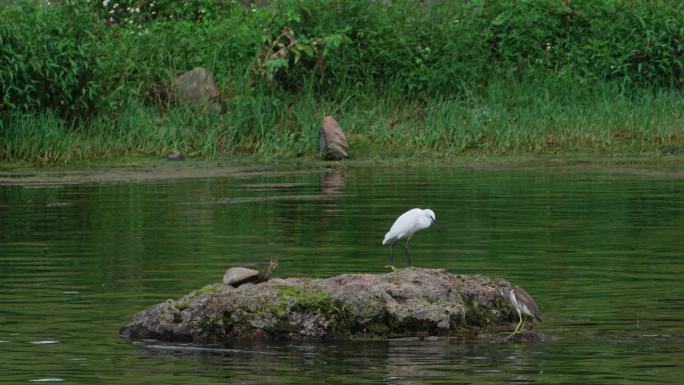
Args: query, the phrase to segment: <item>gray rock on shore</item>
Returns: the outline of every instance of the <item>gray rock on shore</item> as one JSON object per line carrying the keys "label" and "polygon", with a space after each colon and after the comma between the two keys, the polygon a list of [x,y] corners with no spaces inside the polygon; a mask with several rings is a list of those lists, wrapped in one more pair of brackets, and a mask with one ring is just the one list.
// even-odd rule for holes
{"label": "gray rock on shore", "polygon": [[345,274],[326,279],[304,278],[273,279],[256,284],[247,283],[235,288],[222,283],[212,284],[192,292],[177,300],[168,300],[138,313],[121,330],[122,336],[133,338],[150,338],[173,341],[220,342],[248,338],[304,338],[308,337],[345,338],[386,338],[390,337],[471,335],[482,332],[512,329],[518,315],[497,292],[494,280],[486,276],[452,274],[442,269],[406,268],[393,273],[379,274]]}
{"label": "gray rock on shore", "polygon": [[206,112],[220,112],[221,107],[217,101],[219,94],[217,86],[210,71],[202,67],[197,67],[178,76],[173,80],[172,85],[176,98],[180,101],[198,108]]}

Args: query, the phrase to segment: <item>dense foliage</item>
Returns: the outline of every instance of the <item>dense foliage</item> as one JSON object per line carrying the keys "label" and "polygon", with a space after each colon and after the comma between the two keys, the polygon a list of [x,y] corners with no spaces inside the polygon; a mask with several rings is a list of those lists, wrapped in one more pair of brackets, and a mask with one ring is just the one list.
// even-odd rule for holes
{"label": "dense foliage", "polygon": [[[442,100],[459,100],[476,105],[487,101],[505,84],[534,84],[518,103],[539,93],[550,92],[560,98],[583,99],[598,87],[626,95],[663,90],[678,92],[683,86],[684,44],[684,3],[653,0],[489,0],[457,1],[287,0],[249,4],[232,0],[118,0],[49,2],[20,0],[0,6],[0,128],[6,137],[9,124],[21,113],[51,114],[68,126],[95,127],[85,123],[104,116],[118,116],[134,105],[164,113],[173,106],[168,89],[171,77],[199,65],[211,69],[220,86],[224,108],[245,124],[236,131],[254,132],[257,105],[286,106],[307,93],[319,101],[343,102],[361,91],[418,104]],[[262,133],[289,124],[290,115],[274,116]]]}
{"label": "dense foliage", "polygon": [[106,72],[102,62],[103,52],[98,42],[105,36],[104,27],[94,15],[84,10],[68,7],[50,7],[38,6],[31,3],[21,3],[15,6],[6,6],[0,10],[0,113],[16,109],[34,111],[53,109],[68,117],[76,115],[83,116],[95,110],[100,100],[109,96],[104,92],[103,76]]}

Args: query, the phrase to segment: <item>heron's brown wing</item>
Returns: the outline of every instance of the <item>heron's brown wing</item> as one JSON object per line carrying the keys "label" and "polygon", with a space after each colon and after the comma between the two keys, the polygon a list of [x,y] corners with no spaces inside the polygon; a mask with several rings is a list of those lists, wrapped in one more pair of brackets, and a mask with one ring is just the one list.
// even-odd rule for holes
{"label": "heron's brown wing", "polygon": [[527,306],[525,307],[532,313],[528,315],[530,315],[536,319],[542,322],[542,316],[538,306],[532,297],[521,287],[515,286],[512,290],[515,295],[517,300],[519,304]]}

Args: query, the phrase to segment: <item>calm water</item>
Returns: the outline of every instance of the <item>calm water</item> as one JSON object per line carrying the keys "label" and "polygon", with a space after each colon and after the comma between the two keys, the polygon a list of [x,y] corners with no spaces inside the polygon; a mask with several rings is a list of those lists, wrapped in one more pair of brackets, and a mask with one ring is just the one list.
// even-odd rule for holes
{"label": "calm water", "polygon": [[[675,384],[684,382],[684,180],[618,175],[607,172],[484,171],[461,169],[391,169],[354,168],[343,170],[318,170],[155,182],[64,185],[0,186],[0,383],[18,384],[33,381],[60,381],[77,384],[365,383],[510,383]],[[533,345],[500,344],[490,337],[429,341],[246,343],[218,347],[165,345],[155,341],[134,342],[120,338],[117,331],[137,310],[219,280],[230,265],[248,265],[276,258],[281,263],[274,275],[325,277],[348,272],[384,272],[388,251],[379,244],[395,217],[411,207],[429,207],[436,211],[441,233],[429,229],[416,235],[412,244],[415,264],[422,267],[443,267],[453,272],[503,276],[523,286],[535,297],[546,319],[539,329],[558,338],[556,342]],[[399,252],[398,266],[406,262]]]}

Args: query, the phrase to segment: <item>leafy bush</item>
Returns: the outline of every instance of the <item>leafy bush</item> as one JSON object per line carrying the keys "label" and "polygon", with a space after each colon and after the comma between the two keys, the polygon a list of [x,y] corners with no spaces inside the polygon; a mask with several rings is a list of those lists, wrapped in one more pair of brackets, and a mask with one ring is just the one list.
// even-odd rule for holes
{"label": "leafy bush", "polygon": [[163,21],[150,22],[140,31],[113,26],[111,33],[116,34],[117,38],[106,41],[105,45],[108,56],[107,70],[110,78],[118,84],[117,95],[111,98],[125,104],[132,100],[139,100],[151,105],[166,106],[169,100],[168,87],[173,77],[198,66],[206,67],[214,73],[214,78],[225,87],[234,79],[241,82],[252,59],[258,51],[263,40],[263,34],[247,15],[236,15],[210,23],[194,23],[186,21],[169,22]]}
{"label": "leafy bush", "polygon": [[102,53],[99,43],[105,31],[91,13],[83,12],[77,8],[64,6],[57,7],[45,6],[28,1],[20,1],[13,5],[0,8],[0,82],[0,112],[10,110],[37,111],[50,109],[58,112],[63,117],[70,118],[84,116],[96,110],[104,94],[106,86],[100,77]]}
{"label": "leafy bush", "polygon": [[629,1],[603,0],[467,1],[421,2],[406,0],[387,2],[360,0],[343,1],[286,0],[276,2],[261,12],[271,13],[263,28],[267,33],[266,56],[291,43],[292,49],[263,63],[264,71],[287,88],[296,89],[312,79],[325,87],[349,83],[375,82],[380,86],[401,91],[452,96],[485,91],[489,80],[514,75],[520,77],[548,77],[551,81],[578,82],[587,86],[598,80],[621,82],[626,88],[681,87],[684,43],[684,3],[656,2],[644,0]]}
{"label": "leafy bush", "polygon": [[682,84],[681,74],[684,63],[684,3],[641,0],[630,1],[556,0],[522,1],[514,3],[503,0],[492,1],[486,15],[490,22],[490,44],[494,54],[492,59],[508,72],[536,73],[554,77],[569,77],[587,84],[597,80],[619,81],[628,88],[673,87],[681,88]]}
{"label": "leafy bush", "polygon": [[0,70],[2,109],[34,110],[52,107],[66,117],[87,115],[101,105],[116,107],[135,99],[162,106],[168,101],[167,88],[172,76],[197,66],[209,67],[223,86],[244,91],[247,83],[273,84],[291,93],[312,85],[319,93],[345,85],[373,83],[381,89],[417,95],[451,97],[485,93],[490,80],[511,77],[547,78],[552,82],[590,85],[596,81],[617,81],[627,88],[659,87],[681,88],[684,59],[684,3],[635,0],[627,2],[614,0],[456,1],[423,2],[403,0],[389,2],[362,0],[280,0],[261,6],[245,6],[236,1],[106,0],[89,2],[67,0],[54,7],[22,0],[1,10],[0,39]]}

